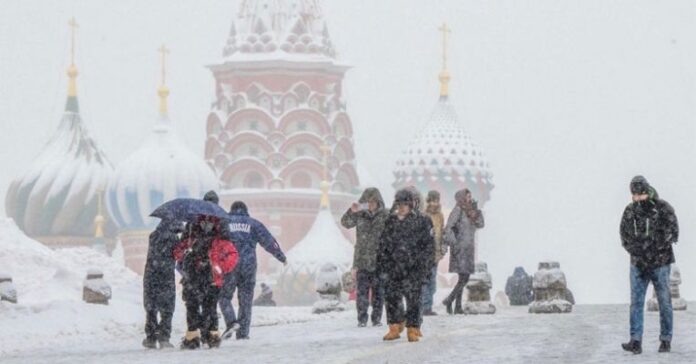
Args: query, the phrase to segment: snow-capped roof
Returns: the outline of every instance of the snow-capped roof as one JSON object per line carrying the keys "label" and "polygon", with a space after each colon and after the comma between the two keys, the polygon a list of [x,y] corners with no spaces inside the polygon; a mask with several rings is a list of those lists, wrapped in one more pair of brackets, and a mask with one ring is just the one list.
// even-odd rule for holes
{"label": "snow-capped roof", "polygon": [[318,214],[312,226],[306,236],[287,253],[289,270],[300,271],[316,272],[324,263],[334,263],[343,270],[347,269],[352,262],[353,256],[353,246],[342,233],[336,224],[333,216],[328,208],[322,208]]}
{"label": "snow-capped roof", "polygon": [[417,134],[398,158],[394,172],[395,179],[394,186],[398,188],[404,186],[413,185],[425,191],[429,189],[445,189],[448,194],[465,187],[469,187],[476,197],[484,201],[488,199],[488,193],[493,187],[489,163],[482,149],[474,142],[458,119],[455,109],[446,96],[442,96],[437,103],[424,129]]}
{"label": "snow-capped roof", "polygon": [[178,138],[167,117],[161,117],[142,146],[117,166],[116,171],[107,189],[107,205],[110,213],[120,229],[131,230],[154,228],[159,219],[149,217],[150,213],[161,204],[173,198],[201,198],[208,190],[218,190],[219,184],[212,170],[201,157],[189,150],[183,142]]}
{"label": "snow-capped roof", "polygon": [[9,187],[6,199],[6,214],[15,220],[18,226],[30,236],[95,236],[94,220],[97,213],[98,195],[106,186],[113,171],[113,167],[88,133],[77,108],[77,97],[70,96],[64,114],[56,132],[47,143],[39,155],[30,165],[26,173],[13,181]]}
{"label": "snow-capped roof", "polygon": [[329,60],[335,58],[335,50],[330,38],[326,24],[318,0],[242,0],[239,9],[231,27],[227,43],[223,51],[223,57],[227,60],[248,60],[250,55],[274,54],[274,58],[285,59],[293,59],[297,56],[304,56],[318,60]]}

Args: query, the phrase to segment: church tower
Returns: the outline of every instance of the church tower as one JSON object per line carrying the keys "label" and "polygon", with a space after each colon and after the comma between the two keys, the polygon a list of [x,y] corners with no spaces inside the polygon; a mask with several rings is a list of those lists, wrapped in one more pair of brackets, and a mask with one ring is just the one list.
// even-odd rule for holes
{"label": "church tower", "polygon": [[249,206],[251,213],[268,225],[286,251],[306,235],[319,210],[320,187],[323,177],[323,151],[327,150],[329,195],[334,215],[342,214],[359,192],[359,182],[356,170],[352,125],[342,93],[342,82],[348,67],[338,61],[319,2],[315,0],[243,0],[233,21],[221,62],[209,66],[215,80],[215,98],[207,122],[206,160],[214,169],[221,183],[223,204],[226,208],[236,199],[244,200]]}

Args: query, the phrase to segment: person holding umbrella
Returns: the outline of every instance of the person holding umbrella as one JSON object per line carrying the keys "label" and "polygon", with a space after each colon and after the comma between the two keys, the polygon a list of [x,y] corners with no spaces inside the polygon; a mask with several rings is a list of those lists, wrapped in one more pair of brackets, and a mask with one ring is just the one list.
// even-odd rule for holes
{"label": "person holding umbrella", "polygon": [[218,329],[217,302],[224,275],[234,269],[237,263],[238,253],[231,241],[222,238],[217,228],[222,220],[228,220],[227,212],[212,202],[194,199],[176,199],[166,203],[153,212],[151,216],[161,217],[166,216],[176,220],[190,222],[187,237],[174,247],[173,257],[180,265],[182,276],[183,298],[186,303],[187,319],[187,332],[181,345],[181,349],[197,349],[204,341],[211,348],[219,347],[221,341]]}

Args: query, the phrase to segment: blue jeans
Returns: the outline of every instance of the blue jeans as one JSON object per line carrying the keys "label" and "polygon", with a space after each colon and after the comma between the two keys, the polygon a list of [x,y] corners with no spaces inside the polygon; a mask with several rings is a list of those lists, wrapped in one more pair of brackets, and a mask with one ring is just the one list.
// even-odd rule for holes
{"label": "blue jeans", "polygon": [[631,298],[630,315],[630,336],[632,340],[641,341],[643,333],[645,296],[649,282],[652,282],[657,298],[659,306],[660,322],[661,331],[660,336],[660,340],[665,341],[671,341],[673,330],[673,316],[671,296],[669,283],[670,281],[671,265],[666,265],[647,271],[643,271],[632,265],[630,269]]}
{"label": "blue jeans", "polygon": [[434,295],[436,291],[437,285],[437,266],[432,268],[432,269],[427,280],[424,284],[422,290],[422,306],[424,311],[432,311]]}
{"label": "blue jeans", "polygon": [[[227,274],[220,295],[219,303],[227,328],[230,328],[233,323],[239,323],[240,328],[236,335],[245,338],[249,336],[252,313],[252,309],[253,297],[255,285],[256,267],[249,268],[247,267],[238,267],[232,272]],[[237,291],[237,295],[239,307],[239,315],[237,316],[232,305],[232,301],[235,291]]]}

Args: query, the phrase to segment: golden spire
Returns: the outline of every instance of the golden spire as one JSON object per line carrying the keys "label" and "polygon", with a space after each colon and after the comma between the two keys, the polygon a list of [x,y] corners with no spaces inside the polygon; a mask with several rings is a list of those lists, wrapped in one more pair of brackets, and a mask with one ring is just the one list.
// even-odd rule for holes
{"label": "golden spire", "polygon": [[71,29],[71,62],[69,68],[68,66],[67,74],[69,78],[68,96],[73,97],[77,96],[76,83],[76,78],[78,75],[78,71],[74,61],[75,59],[75,35],[78,25],[74,17],[67,23]]}
{"label": "golden spire", "polygon": [[161,83],[158,89],[158,94],[160,98],[159,111],[161,116],[167,116],[168,112],[167,98],[169,94],[169,90],[166,84],[166,55],[169,54],[169,49],[163,44],[158,50],[161,54]]}
{"label": "golden spire", "polygon": [[440,97],[447,97],[449,93],[448,85],[451,78],[447,68],[447,44],[448,34],[451,34],[451,30],[444,21],[442,26],[437,29],[442,32],[442,70],[439,75],[440,87]]}
{"label": "golden spire", "polygon": [[103,228],[105,221],[105,219],[102,214],[102,205],[103,189],[97,190],[98,204],[97,214],[94,221],[95,225],[95,238],[103,238],[104,236]]}
{"label": "golden spire", "polygon": [[320,149],[323,154],[323,177],[322,181],[320,185],[322,195],[321,196],[320,204],[320,208],[324,209],[329,207],[329,192],[330,184],[328,181],[328,157],[331,152],[331,148],[327,145],[323,145]]}

